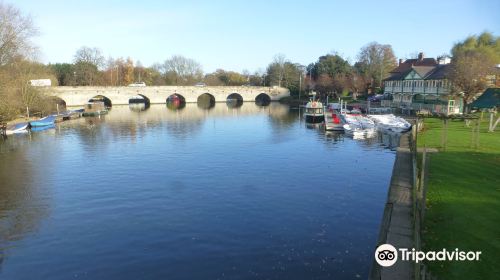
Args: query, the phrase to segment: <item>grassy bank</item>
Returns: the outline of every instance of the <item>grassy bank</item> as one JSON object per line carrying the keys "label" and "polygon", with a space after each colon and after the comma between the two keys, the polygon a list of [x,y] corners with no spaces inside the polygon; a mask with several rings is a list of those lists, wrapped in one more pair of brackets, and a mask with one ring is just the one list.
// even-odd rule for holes
{"label": "grassy bank", "polygon": [[454,121],[449,123],[446,150],[442,147],[441,139],[443,126],[440,119],[426,119],[424,131],[419,134],[418,145],[423,146],[437,148],[441,151],[430,155],[427,191],[427,209],[425,220],[423,237],[425,251],[446,249],[451,250],[482,251],[481,260],[477,262],[448,261],[444,262],[427,262],[428,267],[432,274],[440,279],[495,279],[500,273],[500,269],[497,264],[500,257],[500,187],[500,132],[487,133],[487,118],[481,123],[479,137],[479,147],[474,147],[472,139],[472,127],[466,127],[464,121]]}

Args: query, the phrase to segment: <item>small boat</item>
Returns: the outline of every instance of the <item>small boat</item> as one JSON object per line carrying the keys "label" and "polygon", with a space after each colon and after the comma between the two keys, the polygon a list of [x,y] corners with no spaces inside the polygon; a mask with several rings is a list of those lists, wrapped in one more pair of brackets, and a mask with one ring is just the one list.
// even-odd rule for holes
{"label": "small boat", "polygon": [[33,121],[29,122],[32,128],[33,127],[38,127],[54,125],[56,118],[57,117],[53,115],[49,115],[51,116],[48,116],[36,121]]}
{"label": "small boat", "polygon": [[51,124],[53,125],[42,126],[36,127],[32,127],[31,130],[33,132],[39,132],[51,129],[54,129],[55,128],[55,124]]}
{"label": "small boat", "polygon": [[28,130],[31,128],[30,123],[19,123],[9,127],[7,127],[5,131],[5,134],[8,135],[17,134],[28,133]]}
{"label": "small boat", "polygon": [[345,132],[351,134],[353,137],[353,139],[362,139],[371,138],[375,136],[376,132],[375,124],[372,120],[365,116],[358,114],[343,114],[345,122],[344,127]]}
{"label": "small boat", "polygon": [[315,98],[316,93],[312,91],[312,97],[305,107],[305,111],[304,115],[305,117],[305,121],[308,123],[320,123],[324,121],[324,110],[323,105],[321,102],[314,100]]}
{"label": "small boat", "polygon": [[94,101],[86,104],[84,108],[84,113],[83,111],[82,116],[86,117],[87,116],[97,116],[109,113],[105,106],[105,103],[101,101]]}
{"label": "small boat", "polygon": [[369,118],[373,120],[376,124],[379,129],[389,131],[400,133],[405,132],[410,130],[412,126],[409,122],[404,119],[400,117],[395,116],[392,114],[385,114],[381,115],[369,115]]}

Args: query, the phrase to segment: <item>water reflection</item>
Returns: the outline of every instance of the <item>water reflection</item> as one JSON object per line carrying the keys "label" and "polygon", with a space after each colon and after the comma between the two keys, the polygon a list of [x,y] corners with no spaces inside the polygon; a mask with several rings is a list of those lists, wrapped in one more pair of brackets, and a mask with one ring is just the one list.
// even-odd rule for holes
{"label": "water reflection", "polygon": [[367,278],[387,191],[394,153],[381,145],[391,145],[395,140],[385,135],[357,141],[342,133],[325,131],[319,127],[308,129],[302,121],[300,112],[276,102],[262,108],[253,102],[245,102],[238,107],[216,102],[209,111],[193,103],[186,104],[183,109],[171,110],[162,105],[153,105],[147,110],[134,111],[128,106],[116,106],[107,115],[59,123],[55,130],[10,138],[0,144],[0,264],[5,259],[0,277],[7,279],[29,279],[29,273],[36,270],[42,278],[63,279],[84,275],[91,279],[216,279],[224,276],[229,279],[340,279],[357,277]]}
{"label": "water reflection", "polygon": [[177,94],[173,94],[169,96],[166,101],[167,107],[168,109],[176,111],[175,110],[183,109],[184,108],[186,104],[185,99],[182,95]]}
{"label": "water reflection", "polygon": [[204,109],[210,109],[214,107],[215,107],[215,97],[212,95],[208,93],[204,93],[197,98],[197,104],[199,108]]}
{"label": "water reflection", "polygon": [[230,99],[228,98],[226,102],[227,106],[230,108],[237,108],[242,106],[243,104],[243,100],[239,99]]}
{"label": "water reflection", "polygon": [[30,135],[18,135],[10,137],[4,141],[0,141],[0,272],[3,261],[6,257],[13,242],[19,241],[28,235],[36,232],[42,220],[48,215],[50,207],[50,201],[48,198],[47,182],[50,182],[51,178],[50,170],[52,164],[41,161],[42,156],[54,152],[53,147],[49,147],[37,157],[31,157],[28,151],[33,145],[35,149],[41,148],[39,143],[33,142]]}
{"label": "water reflection", "polygon": [[130,111],[139,112],[144,111],[150,108],[150,103],[133,103],[129,104]]}

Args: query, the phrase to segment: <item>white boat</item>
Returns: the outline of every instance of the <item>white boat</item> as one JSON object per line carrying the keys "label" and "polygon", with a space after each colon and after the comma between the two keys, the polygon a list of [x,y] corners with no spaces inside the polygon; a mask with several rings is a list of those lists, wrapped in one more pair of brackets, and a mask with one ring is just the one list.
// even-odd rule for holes
{"label": "white boat", "polygon": [[315,100],[315,97],[316,93],[312,91],[312,97],[310,101],[306,104],[305,109],[304,115],[305,117],[305,121],[308,123],[320,123],[324,121],[324,111],[323,104],[320,102]]}
{"label": "white boat", "polygon": [[352,131],[361,131],[373,129],[375,128],[375,124],[373,120],[360,114],[343,114],[343,115],[345,122],[344,128],[347,130]]}
{"label": "white boat", "polygon": [[400,117],[395,116],[392,114],[386,114],[382,115],[369,115],[369,118],[373,120],[376,124],[378,129],[385,130],[399,133],[404,132],[410,130],[412,125],[407,121],[404,119]]}
{"label": "white boat", "polygon": [[6,135],[18,134],[27,133],[30,128],[30,124],[28,123],[20,123],[10,127],[8,127],[5,132],[6,132]]}
{"label": "white boat", "polygon": [[376,133],[375,123],[370,119],[365,116],[358,114],[343,114],[343,116],[345,123],[343,126],[346,133],[353,135],[353,139],[359,139],[372,138]]}

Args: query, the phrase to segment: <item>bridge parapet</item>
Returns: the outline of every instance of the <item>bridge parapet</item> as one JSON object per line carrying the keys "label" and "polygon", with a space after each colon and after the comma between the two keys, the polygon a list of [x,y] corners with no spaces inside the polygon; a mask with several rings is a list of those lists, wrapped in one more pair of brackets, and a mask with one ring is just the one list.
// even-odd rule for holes
{"label": "bridge parapet", "polygon": [[111,100],[112,104],[121,105],[129,104],[129,99],[133,96],[140,94],[148,98],[152,104],[164,104],[169,96],[174,94],[181,95],[187,103],[195,103],[200,95],[207,93],[214,97],[215,102],[225,102],[230,94],[236,93],[240,95],[244,101],[254,101],[258,95],[263,94],[268,95],[271,101],[277,101],[282,98],[290,95],[289,90],[281,87],[225,86],[206,86],[202,87],[196,86],[158,86],[136,87],[52,87],[42,88],[47,95],[59,97],[65,101],[67,106],[81,106],[85,104],[92,98],[99,95],[104,96]]}

